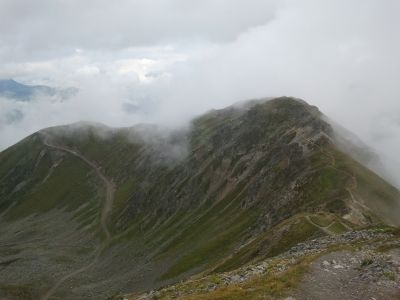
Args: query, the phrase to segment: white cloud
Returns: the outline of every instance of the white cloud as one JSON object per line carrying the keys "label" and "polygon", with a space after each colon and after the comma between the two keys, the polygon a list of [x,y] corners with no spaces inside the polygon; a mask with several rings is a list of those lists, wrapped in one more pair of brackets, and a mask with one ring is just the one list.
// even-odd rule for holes
{"label": "white cloud", "polygon": [[46,56],[57,57],[68,55],[77,49],[116,50],[129,47],[163,44],[188,39],[194,40],[199,39],[218,41],[227,41],[235,39],[238,34],[256,25],[263,24],[273,17],[274,8],[276,1],[254,0],[241,0],[237,1],[225,0],[205,0],[201,1],[169,0],[160,1],[152,0],[121,0],[117,3],[106,0],[68,0],[42,0],[25,2],[25,0],[3,0],[0,4],[0,33],[4,46],[0,48],[0,57],[9,58],[14,61]]}
{"label": "white cloud", "polygon": [[[45,101],[37,101],[23,108],[25,118],[18,124],[0,128],[0,134],[3,146],[22,137],[29,132],[45,126],[82,120],[100,121],[112,125],[131,125],[138,122],[182,123],[194,115],[213,107],[222,107],[236,101],[256,97],[290,95],[302,98],[320,107],[322,111],[341,124],[353,131],[387,158],[388,166],[396,159],[400,150],[400,87],[398,83],[400,76],[400,19],[396,16],[400,8],[400,2],[395,0],[337,0],[333,1],[305,0],[266,1],[262,0],[209,0],[205,1],[167,0],[162,2],[149,0],[123,0],[117,3],[111,1],[43,0],[28,2],[20,0],[5,0],[0,3],[0,77],[12,77],[26,82],[45,83],[62,86],[78,86],[82,92],[69,102],[49,104]],[[395,170],[397,177],[400,186],[400,174]],[[1,115],[8,108],[2,106]]]}

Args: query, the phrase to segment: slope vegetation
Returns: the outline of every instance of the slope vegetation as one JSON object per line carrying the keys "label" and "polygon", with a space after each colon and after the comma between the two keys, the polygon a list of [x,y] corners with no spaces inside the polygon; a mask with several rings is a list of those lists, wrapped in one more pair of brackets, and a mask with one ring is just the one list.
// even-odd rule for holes
{"label": "slope vegetation", "polygon": [[148,125],[114,129],[99,125],[82,123],[46,129],[29,137],[0,154],[0,248],[2,260],[0,264],[0,296],[27,299],[96,299],[120,293],[133,292],[138,293],[170,284],[195,275],[226,272],[279,255],[299,243],[311,239],[334,235],[376,224],[400,225],[397,216],[400,210],[399,191],[370,170],[339,150],[333,141],[334,133],[330,125],[324,121],[318,109],[300,100],[285,97],[266,101],[255,101],[210,112],[194,120],[187,131],[169,131]]}

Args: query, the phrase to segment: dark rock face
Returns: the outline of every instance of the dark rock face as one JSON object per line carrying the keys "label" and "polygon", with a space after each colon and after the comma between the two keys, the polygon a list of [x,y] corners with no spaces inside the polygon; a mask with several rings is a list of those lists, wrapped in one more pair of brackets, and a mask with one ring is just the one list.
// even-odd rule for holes
{"label": "dark rock face", "polygon": [[[63,283],[54,291],[57,295],[72,299],[105,296],[121,291],[141,291],[174,282],[205,270],[237,267],[265,255],[278,254],[297,243],[327,233],[301,217],[295,226],[281,225],[296,215],[324,212],[344,219],[336,223],[335,231],[382,221],[396,222],[397,218],[392,212],[399,208],[399,192],[376,175],[340,151],[332,141],[333,131],[317,109],[300,100],[284,97],[267,101],[257,101],[208,113],[193,121],[190,130],[183,132],[166,132],[154,126],[141,126],[119,129],[111,129],[104,126],[81,124],[47,129],[24,140],[0,154],[0,210],[2,227],[11,232],[19,232],[28,225],[33,229],[31,235],[34,247],[8,259],[39,257],[40,272],[28,278],[18,275],[22,268],[31,268],[37,261],[22,265],[20,261],[15,261],[6,269],[20,278],[17,285],[23,288],[34,283],[38,286],[34,293],[44,293],[56,285],[55,279],[48,275],[60,271],[60,278],[86,266],[104,243],[104,222],[111,235],[98,259],[83,273],[76,274],[69,284],[75,287],[71,293]],[[4,235],[2,243],[13,243],[21,251],[22,236]],[[52,235],[68,238],[69,249],[59,239],[53,240]],[[15,280],[7,281],[8,275],[0,272],[0,280],[16,285]],[[112,199],[111,210],[105,209],[105,199]],[[62,217],[65,226],[58,226]],[[113,188],[103,186],[108,181]]]}

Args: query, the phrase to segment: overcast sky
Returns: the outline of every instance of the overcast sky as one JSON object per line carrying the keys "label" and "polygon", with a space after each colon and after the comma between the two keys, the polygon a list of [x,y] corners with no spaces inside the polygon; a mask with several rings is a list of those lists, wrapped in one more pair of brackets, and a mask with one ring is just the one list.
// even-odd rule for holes
{"label": "overcast sky", "polygon": [[[132,125],[139,122],[157,122],[174,126],[184,123],[193,116],[211,108],[219,108],[247,98],[287,95],[302,98],[318,107],[332,119],[354,132],[379,152],[389,166],[394,165],[400,151],[400,17],[400,0],[201,0],[121,0],[117,1],[101,0],[0,0],[0,79],[12,78],[25,83],[80,88],[78,95],[66,101],[41,98],[26,104],[0,98],[0,148],[6,147],[32,132],[48,126],[84,120],[97,121],[114,126]],[[17,109],[25,115],[21,121],[6,124],[7,117]]]}

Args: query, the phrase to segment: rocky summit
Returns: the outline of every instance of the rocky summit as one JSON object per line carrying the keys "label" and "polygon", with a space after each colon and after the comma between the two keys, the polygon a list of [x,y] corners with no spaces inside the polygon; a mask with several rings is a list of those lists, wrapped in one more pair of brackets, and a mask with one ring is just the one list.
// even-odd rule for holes
{"label": "rocky summit", "polygon": [[211,111],[193,120],[186,129],[170,130],[151,125],[139,125],[128,128],[110,128],[100,124],[82,123],[43,129],[0,153],[0,299],[375,299],[398,299],[400,292],[400,192],[366,166],[369,162],[358,160],[370,150],[354,145],[344,145],[341,137],[318,109],[299,99],[283,97],[274,99],[248,101],[224,109]]}

